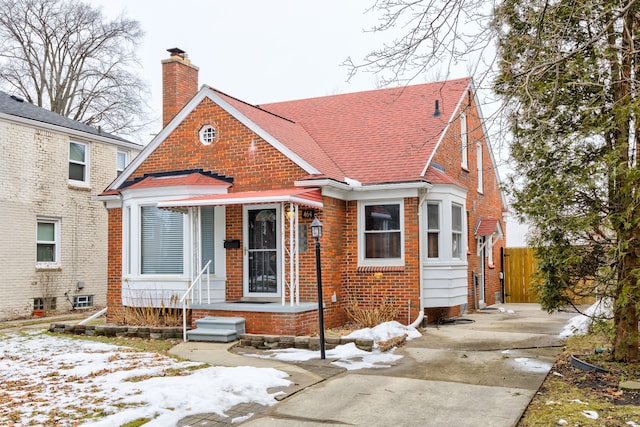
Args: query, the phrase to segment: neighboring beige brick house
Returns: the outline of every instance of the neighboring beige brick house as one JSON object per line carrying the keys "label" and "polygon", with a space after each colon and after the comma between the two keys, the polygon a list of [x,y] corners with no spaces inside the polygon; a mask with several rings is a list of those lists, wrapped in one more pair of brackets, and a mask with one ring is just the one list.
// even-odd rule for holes
{"label": "neighboring beige brick house", "polygon": [[101,202],[94,200],[94,196],[102,192],[133,157],[143,148],[139,145],[36,106],[16,97],[0,92],[0,229],[0,268],[0,321],[40,313],[44,310],[68,310],[74,308],[105,306],[107,282],[107,213]]}

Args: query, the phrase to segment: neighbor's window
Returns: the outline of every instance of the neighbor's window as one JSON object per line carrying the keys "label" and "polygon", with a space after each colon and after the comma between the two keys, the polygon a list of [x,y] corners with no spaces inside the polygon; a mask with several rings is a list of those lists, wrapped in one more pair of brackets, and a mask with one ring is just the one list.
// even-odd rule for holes
{"label": "neighbor's window", "polygon": [[463,242],[462,233],[463,225],[462,206],[456,204],[452,204],[451,208],[452,224],[452,257],[458,259],[462,257],[462,248]]}
{"label": "neighbor's window", "polygon": [[122,151],[118,150],[117,155],[117,166],[116,170],[117,172],[117,176],[121,176],[120,175],[124,170],[128,163],[128,159],[129,153],[125,151]]}
{"label": "neighbor's window", "polygon": [[88,183],[89,149],[87,144],[75,142],[70,142],[69,147],[69,179],[73,181]]}
{"label": "neighbor's window", "polygon": [[468,167],[468,145],[467,126],[466,113],[461,113],[459,118],[460,122],[460,127],[461,149],[461,159],[462,157],[461,164],[462,168],[467,169]]}
{"label": "neighbor's window", "polygon": [[57,298],[55,297],[50,297],[46,298],[34,298],[33,309],[36,310],[55,310],[57,305]]}
{"label": "neighbor's window", "polygon": [[214,247],[215,243],[214,233],[215,227],[215,222],[214,207],[200,207],[200,221],[201,243],[201,269],[211,260],[212,261],[209,267],[209,273],[212,274],[215,272],[215,263],[214,261],[215,251]]}
{"label": "neighbor's window", "polygon": [[402,239],[402,225],[401,221],[402,213],[402,207],[401,203],[389,203],[385,204],[364,204],[364,259],[400,259],[402,255],[401,245]]}
{"label": "neighbor's window", "polygon": [[73,301],[73,307],[75,308],[92,307],[93,305],[93,295],[77,295],[79,296],[74,296]]}
{"label": "neighbor's window", "polygon": [[439,246],[440,224],[440,207],[439,203],[427,203],[427,258],[439,258]]}
{"label": "neighbor's window", "polygon": [[37,219],[37,225],[36,248],[36,259],[38,267],[45,267],[58,266],[60,263],[59,259],[60,247],[60,243],[59,220],[55,219]]}
{"label": "neighbor's window", "polygon": [[183,274],[183,215],[179,213],[160,209],[154,206],[141,206],[141,274]]}

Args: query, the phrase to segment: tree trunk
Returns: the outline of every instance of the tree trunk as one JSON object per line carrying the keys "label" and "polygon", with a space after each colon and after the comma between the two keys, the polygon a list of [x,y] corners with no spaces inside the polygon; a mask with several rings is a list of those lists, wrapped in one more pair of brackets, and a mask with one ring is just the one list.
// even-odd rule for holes
{"label": "tree trunk", "polygon": [[615,338],[613,356],[615,360],[627,362],[636,362],[640,361],[638,347],[639,343],[638,338],[638,312],[636,308],[636,303],[630,298],[625,298],[625,303],[621,304],[617,303],[614,310],[615,326]]}

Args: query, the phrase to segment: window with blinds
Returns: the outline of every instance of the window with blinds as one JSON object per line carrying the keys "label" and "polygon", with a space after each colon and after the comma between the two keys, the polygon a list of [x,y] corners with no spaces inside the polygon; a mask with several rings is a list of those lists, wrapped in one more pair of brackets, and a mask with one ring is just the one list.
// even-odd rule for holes
{"label": "window with blinds", "polygon": [[160,209],[154,206],[141,206],[141,274],[182,274],[184,270],[183,259],[183,215],[179,213]]}

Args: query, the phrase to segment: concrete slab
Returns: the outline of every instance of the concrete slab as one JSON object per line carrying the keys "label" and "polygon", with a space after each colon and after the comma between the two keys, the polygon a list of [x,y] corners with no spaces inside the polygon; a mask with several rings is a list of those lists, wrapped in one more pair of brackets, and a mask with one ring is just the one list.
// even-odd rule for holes
{"label": "concrete slab", "polygon": [[[327,361],[315,361],[292,364],[277,361],[244,357],[228,351],[230,346],[207,343],[186,343],[174,348],[173,353],[192,360],[200,360],[223,366],[247,365],[280,369],[291,374],[297,385],[285,391],[287,398],[248,420],[233,425],[254,426],[300,426],[305,427],[335,425],[372,426],[467,426],[514,427],[550,369],[564,342],[557,336],[574,313],[556,313],[550,316],[536,304],[507,304],[499,306],[505,310],[492,310],[463,316],[473,322],[426,328],[421,338],[409,341],[395,352],[405,356],[388,369],[374,369],[340,373]],[[211,351],[211,346],[216,346],[216,351]]]}
{"label": "concrete slab", "polygon": [[295,396],[265,412],[264,416],[244,422],[242,426],[318,426],[337,425],[364,426],[438,426],[453,425],[457,427],[496,426],[514,425],[521,416],[522,408],[526,407],[535,391],[502,387],[492,387],[437,381],[429,381],[373,375],[350,374],[335,378],[308,390],[303,394]]}

